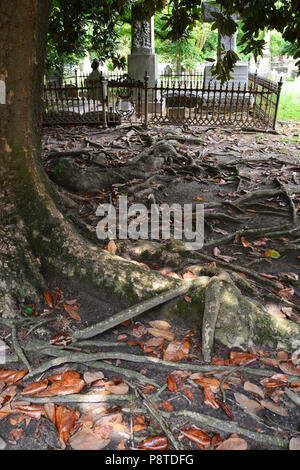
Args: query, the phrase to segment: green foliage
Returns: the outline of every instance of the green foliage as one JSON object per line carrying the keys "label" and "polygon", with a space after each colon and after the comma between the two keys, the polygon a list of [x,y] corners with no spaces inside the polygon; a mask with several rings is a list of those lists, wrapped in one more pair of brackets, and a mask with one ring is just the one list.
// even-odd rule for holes
{"label": "green foliage", "polygon": [[[54,0],[50,21],[48,66],[59,68],[65,63],[75,60],[87,52],[95,51],[99,60],[103,61],[109,59],[114,67],[125,65],[125,57],[118,52],[121,45],[122,25],[130,20],[130,6],[134,0],[63,0]],[[262,54],[265,42],[260,32],[268,30],[280,32],[284,41],[283,50],[288,51],[298,60],[297,64],[300,71],[300,0],[253,0],[249,2],[242,0],[219,0],[211,3],[220,5],[221,11],[215,14],[215,21],[212,26],[213,29],[219,28],[223,34],[231,34],[237,30],[237,22],[231,18],[231,14],[238,14],[241,20],[241,33],[239,37],[239,52],[245,56],[252,55],[256,58]],[[190,53],[192,57],[197,52],[192,50],[190,41],[193,40],[193,32],[196,26],[202,22],[202,0],[135,0],[143,3],[142,15],[151,14],[162,12],[162,19],[161,31],[164,40],[168,40],[169,44],[174,43],[180,44],[181,56],[185,55],[183,43],[185,39],[190,45]],[[226,80],[239,57],[230,51],[222,55],[219,50],[216,72],[219,78]]]}
{"label": "green foliage", "polygon": [[280,98],[278,114],[278,119],[283,121],[292,120],[300,122],[300,90],[296,83],[292,81],[288,82],[286,81],[283,86]]}
{"label": "green foliage", "polygon": [[125,10],[130,5],[130,1],[118,0],[108,0],[104,1],[92,0],[54,0],[50,20],[48,38],[48,46],[47,69],[53,69],[61,71],[65,64],[73,64],[77,62],[80,57],[84,57],[89,52],[94,51],[101,62],[110,58],[114,65],[121,67],[125,65],[125,58],[120,56],[116,51],[116,47],[120,34],[121,15],[125,15]]}
{"label": "green foliage", "polygon": [[22,311],[28,316],[32,316],[34,312],[33,308],[31,306],[27,305],[23,305],[22,307]]}
{"label": "green foliage", "polygon": [[272,31],[270,37],[270,48],[271,54],[272,56],[283,55],[293,56],[296,54],[297,48],[297,44],[295,43],[291,44],[290,42],[284,40],[281,33],[276,31]]}
{"label": "green foliage", "polygon": [[[216,22],[212,25],[212,29],[218,27],[224,35],[237,31],[237,22],[233,21],[230,16],[234,14],[238,14],[242,22],[242,33],[239,43],[241,53],[246,56],[251,53],[256,59],[262,54],[265,43],[264,39],[260,37],[261,32],[267,30],[275,30],[281,33],[283,40],[295,45],[295,49],[294,58],[298,59],[296,65],[300,68],[300,0],[283,0],[279,1],[269,0],[253,0],[249,3],[244,0],[219,0],[211,3],[218,4],[221,8],[221,12],[215,14]],[[168,11],[164,17],[165,25],[171,29],[168,32],[168,39],[173,41],[187,37],[197,21],[201,21],[201,6],[202,2],[198,0],[180,0],[172,1],[170,0],[165,2]],[[224,81],[228,76],[238,58],[229,51],[221,57],[219,53],[218,63],[216,70],[218,77]],[[144,0],[150,10],[157,6],[157,0]]]}
{"label": "green foliage", "polygon": [[165,28],[165,24],[163,18],[165,13],[164,11],[155,16],[155,47],[160,59],[164,62],[169,62],[173,64],[176,71],[179,73],[181,69],[181,65],[191,70],[194,69],[197,62],[202,62],[204,54],[212,55],[216,45],[217,39],[217,33],[212,33],[209,41],[207,41],[211,31],[210,25],[196,22],[195,26],[192,31],[189,32],[185,38],[181,38],[175,41],[172,41],[167,37],[171,27]]}

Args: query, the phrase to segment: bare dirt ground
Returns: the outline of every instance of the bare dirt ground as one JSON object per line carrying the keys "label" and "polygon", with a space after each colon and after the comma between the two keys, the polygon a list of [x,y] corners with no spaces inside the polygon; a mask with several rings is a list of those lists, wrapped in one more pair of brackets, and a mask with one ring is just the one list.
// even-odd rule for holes
{"label": "bare dirt ground", "polygon": [[[205,366],[201,353],[201,337],[197,323],[189,321],[187,315],[189,298],[183,299],[187,307],[180,315],[170,316],[167,308],[147,312],[101,335],[100,341],[108,344],[87,344],[74,348],[67,341],[72,330],[91,325],[120,310],[124,306],[107,291],[96,297],[84,286],[72,284],[48,275],[48,292],[45,296],[44,309],[37,310],[26,325],[22,298],[18,317],[21,321],[16,332],[0,323],[0,336],[12,353],[17,340],[34,370],[49,359],[49,355],[26,348],[32,339],[48,342],[57,335],[53,345],[71,353],[100,352],[109,352],[103,362],[70,361],[58,364],[28,379],[6,374],[6,370],[25,370],[24,360],[3,364],[0,370],[0,436],[7,449],[177,449],[223,449],[277,450],[300,447],[300,354],[293,357],[285,351],[273,351],[263,345],[250,351],[231,350],[215,342],[211,364]],[[258,299],[274,317],[287,318],[292,322],[300,323],[299,275],[300,257],[300,232],[297,212],[300,206],[300,127],[293,123],[278,125],[278,133],[245,132],[213,127],[200,128],[150,127],[147,131],[128,125],[107,130],[85,127],[45,128],[43,140],[43,162],[51,178],[58,184],[66,213],[87,237],[111,252],[177,278],[193,277],[197,274],[189,269],[190,263],[223,268],[252,281],[260,293]],[[95,237],[95,228],[100,219],[94,214],[100,203],[117,203],[119,196],[127,196],[129,203],[157,204],[168,203],[202,203],[205,208],[205,245],[200,251],[191,255],[187,263],[149,251],[140,253],[140,241],[101,241]],[[98,394],[108,400],[96,403],[83,403],[77,396],[83,387],[82,395]],[[142,165],[135,171],[135,156],[145,153]],[[174,365],[151,362],[151,358],[170,359]],[[22,395],[23,387],[37,382],[36,388]],[[66,401],[69,393],[77,395],[74,402]],[[56,393],[48,387],[61,381]],[[32,317],[42,322],[33,329]],[[44,379],[55,374],[60,377],[48,382]],[[143,375],[129,377],[128,370]],[[126,360],[126,354],[131,354],[137,359]],[[130,163],[131,171],[123,170]]]}

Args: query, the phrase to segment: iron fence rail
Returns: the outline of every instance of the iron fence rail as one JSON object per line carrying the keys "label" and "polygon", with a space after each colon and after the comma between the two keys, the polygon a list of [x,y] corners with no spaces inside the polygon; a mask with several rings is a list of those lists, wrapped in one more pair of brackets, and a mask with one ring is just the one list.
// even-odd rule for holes
{"label": "iron fence rail", "polygon": [[43,102],[44,110],[43,119],[44,125],[67,124],[100,124],[104,126],[115,125],[125,122],[137,123],[146,125],[151,123],[185,125],[213,125],[241,127],[249,126],[263,129],[270,128],[275,129],[282,81],[277,84],[249,72],[248,85],[235,85],[228,82],[221,86],[214,82],[205,82],[201,73],[196,76],[178,75],[164,75],[153,88],[148,86],[148,77],[142,82],[135,81],[126,74],[110,76],[108,80],[104,75],[99,74],[99,80],[92,82],[85,76],[75,76],[64,78],[64,82],[45,82]]}

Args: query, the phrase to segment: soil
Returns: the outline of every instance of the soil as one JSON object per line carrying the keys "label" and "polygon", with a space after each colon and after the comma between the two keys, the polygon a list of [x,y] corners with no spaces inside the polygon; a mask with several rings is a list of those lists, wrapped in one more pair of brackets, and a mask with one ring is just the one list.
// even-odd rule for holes
{"label": "soil", "polygon": [[[80,228],[102,248],[107,248],[108,241],[96,240],[95,228],[99,220],[94,214],[100,202],[116,202],[117,196],[126,194],[131,202],[148,204],[154,200],[148,197],[152,194],[156,203],[220,203],[220,207],[211,209],[207,206],[206,213],[212,213],[205,226],[205,244],[240,230],[270,227],[276,228],[291,223],[289,229],[280,228],[278,236],[261,235],[237,237],[227,243],[217,243],[212,247],[205,247],[199,252],[213,257],[216,266],[221,261],[250,269],[255,273],[269,276],[281,283],[272,299],[267,296],[271,292],[257,283],[261,296],[259,300],[272,315],[289,318],[300,323],[300,292],[299,281],[300,251],[290,246],[298,242],[300,231],[297,222],[293,225],[291,200],[296,211],[300,206],[299,184],[300,180],[300,126],[294,123],[278,124],[278,133],[266,133],[215,128],[199,128],[151,127],[146,131],[135,127],[125,126],[105,130],[93,127],[45,128],[43,139],[44,145],[43,160],[47,169],[50,154],[84,149],[86,153],[73,156],[81,169],[92,168],[95,172],[108,167],[121,171],[128,160],[161,138],[171,140],[178,154],[184,158],[182,166],[168,160],[158,174],[165,179],[154,178],[148,193],[137,198],[138,190],[129,191],[137,184],[143,183],[143,178],[135,178],[126,183],[102,188],[97,192],[63,190],[64,197],[69,202],[66,215],[80,224]],[[262,407],[256,415],[251,415],[239,406],[234,395],[237,391],[258,402],[262,399],[244,389],[244,382],[249,381],[263,389],[260,383],[261,377],[242,371],[240,383],[231,386],[226,391],[226,403],[233,416],[233,421],[220,407],[216,410],[204,403],[203,389],[187,378],[174,393],[167,388],[161,392],[158,410],[162,410],[162,402],[168,401],[175,411],[184,410],[198,412],[264,435],[276,436],[287,441],[287,446],[283,447],[259,442],[239,433],[239,437],[246,440],[248,450],[281,450],[287,448],[290,438],[299,437],[300,409],[284,392],[277,403],[268,389],[264,389],[266,400],[278,405],[286,411],[286,417]],[[48,289],[53,295],[58,288],[63,294],[63,298],[53,310],[45,303],[44,311],[38,311],[39,316],[54,320],[34,332],[34,338],[48,340],[56,334],[91,325],[121,310],[125,306],[122,302],[106,293],[97,297],[85,287],[44,273],[48,282]],[[151,320],[164,320],[169,323],[175,339],[189,337],[191,346],[188,356],[180,362],[202,365],[203,361],[201,354],[201,336],[198,326],[179,316],[170,316],[166,308],[153,310],[136,317],[134,321],[103,333],[99,339],[110,342],[133,340],[145,342],[151,338],[149,332],[136,327],[148,327]],[[36,440],[35,433],[38,421],[32,418],[29,424],[24,421],[16,426],[23,429],[22,439],[14,441],[9,435],[13,427],[9,416],[0,421],[0,436],[7,444],[6,449],[30,449],[35,450],[56,448],[41,438]],[[167,264],[159,258],[134,256],[128,244],[116,240],[117,254],[146,264],[151,268],[182,277],[185,265]],[[116,360],[110,362],[123,368],[137,371],[156,381],[161,387],[167,383],[168,375],[173,371],[167,367]],[[223,442],[232,434],[178,415],[167,422],[178,438],[182,429],[199,428],[213,436],[218,432]],[[249,352],[256,354],[257,358],[249,367],[262,370],[272,370],[275,374],[282,373],[279,362],[272,366],[268,359],[278,360],[278,352],[261,348]],[[279,188],[279,180],[287,189],[290,199],[277,196],[253,199],[246,205],[234,207],[238,198],[253,191]],[[128,438],[125,445],[127,449],[136,448],[145,437],[155,434],[164,434],[157,422],[153,422],[145,408],[147,429],[135,433],[134,443]],[[87,364],[68,364],[50,370],[37,380],[61,370],[75,370],[81,373],[93,369]],[[63,308],[65,301],[79,304],[80,323],[71,318]],[[230,351],[225,346],[214,342],[213,358],[229,359]],[[140,345],[127,345],[108,349],[138,355],[144,354]],[[28,352],[29,363],[35,368],[50,357]],[[130,426],[129,404],[124,403],[117,409],[122,411],[126,425]],[[11,348],[11,339],[8,328],[0,326],[0,336]],[[198,449],[197,444],[184,437],[180,437],[185,450]],[[24,364],[20,363],[5,364],[3,368],[24,369]],[[110,441],[105,450],[118,448],[120,439]],[[197,168],[189,168],[189,155],[193,156]],[[213,216],[213,210],[235,219],[230,220],[220,216]],[[187,398],[184,391],[185,387],[193,393],[194,399]],[[106,380],[117,374],[103,370]],[[300,394],[300,379],[292,379],[299,384],[293,389]],[[294,305],[289,310],[283,300],[291,301]],[[31,337],[27,337],[20,343],[25,347]],[[280,258],[274,257],[270,249],[280,253]],[[77,408],[76,404],[67,404],[68,409]],[[135,336],[137,330],[145,333],[140,337]],[[195,265],[203,262],[195,256]],[[60,169],[58,158],[56,165],[58,174]],[[222,400],[221,391],[215,396]],[[285,392],[282,386],[276,389]],[[23,329],[19,333],[22,340]]]}

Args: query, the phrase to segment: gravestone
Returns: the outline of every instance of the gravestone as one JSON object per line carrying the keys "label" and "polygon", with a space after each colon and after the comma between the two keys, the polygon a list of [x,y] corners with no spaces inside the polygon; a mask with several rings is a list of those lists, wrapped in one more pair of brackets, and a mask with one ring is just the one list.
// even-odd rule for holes
{"label": "gravestone", "polygon": [[270,41],[270,31],[267,31],[264,37],[265,43],[263,50],[263,56],[259,58],[258,62],[257,73],[260,75],[267,77],[268,75],[271,71],[271,62]]}
{"label": "gravestone", "polygon": [[[240,83],[240,88],[243,89],[245,85],[248,86],[248,64],[243,62],[237,62],[232,73],[233,78],[228,81],[229,89],[233,88],[236,89],[238,88],[238,84]],[[237,51],[236,39],[237,37],[237,31],[232,35],[222,35],[220,31],[218,33],[218,48],[220,48],[226,52],[230,50],[236,53]],[[217,19],[211,14],[220,12],[220,6],[213,6],[206,2],[202,4],[202,17],[204,21],[210,23],[215,21]],[[216,80],[211,73],[212,66],[206,65],[204,73],[204,88],[207,88],[209,82],[213,87],[216,83],[217,90],[221,86],[220,81]],[[236,20],[237,16],[232,14],[232,19]],[[222,51],[220,55],[222,58]]]}
{"label": "gravestone", "polygon": [[142,3],[132,6],[131,53],[128,57],[128,73],[130,77],[136,80],[143,81],[146,73],[149,75],[149,81],[148,83],[149,87],[154,87],[155,83],[158,78],[158,64],[157,55],[155,54],[154,39],[154,17],[145,17],[143,13],[144,7]]}
{"label": "gravestone", "polygon": [[102,88],[103,85],[100,77],[100,73],[98,69],[100,64],[98,60],[96,59],[95,58],[91,65],[93,71],[91,73],[85,81],[85,85],[87,88],[87,96],[89,99],[102,101],[103,97]]}
{"label": "gravestone", "polygon": [[164,73],[163,71],[164,75],[168,76],[171,75],[172,75],[172,69],[170,65],[168,63],[164,69]]}
{"label": "gravestone", "polygon": [[[204,82],[203,105],[209,107],[213,107],[213,95],[208,94],[205,90],[209,87],[212,90],[217,90],[217,92],[214,96],[214,98],[217,102],[217,106],[220,106],[223,111],[227,111],[229,107],[238,108],[241,103],[247,104],[248,96],[238,95],[237,89],[244,90],[248,88],[248,63],[238,61],[230,75],[233,77],[222,85],[220,80],[217,80],[212,73],[212,65],[205,65],[204,76]],[[222,57],[227,51],[231,50],[236,53],[237,49],[236,41],[237,37],[237,32],[231,35],[222,35],[220,31],[218,31],[218,48],[220,49],[219,56]],[[205,22],[213,22],[217,19],[211,14],[213,13],[220,12],[220,6],[213,6],[206,2],[202,4],[202,17]],[[229,100],[226,96],[225,92],[220,92],[221,86],[223,91],[227,86],[232,95]],[[232,15],[232,19],[236,20],[238,16]]]}

